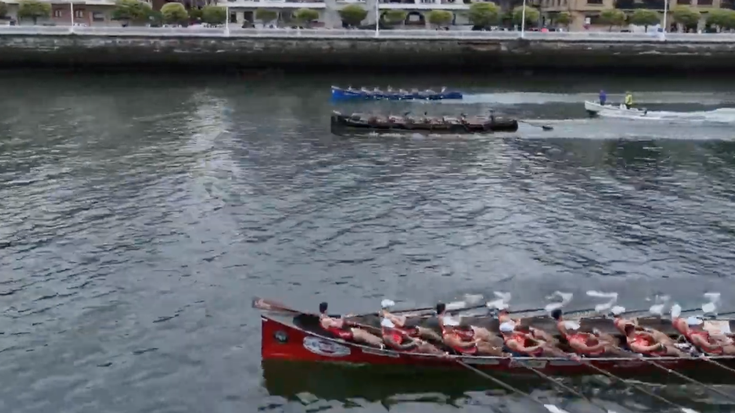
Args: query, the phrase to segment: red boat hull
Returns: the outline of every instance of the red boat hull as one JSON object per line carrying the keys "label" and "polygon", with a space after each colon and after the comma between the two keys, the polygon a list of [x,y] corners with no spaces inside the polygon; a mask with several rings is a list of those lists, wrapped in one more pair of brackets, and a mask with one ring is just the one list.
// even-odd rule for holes
{"label": "red boat hull", "polygon": [[[423,355],[383,350],[320,335],[300,328],[289,321],[290,317],[276,317],[262,316],[262,359],[267,360],[281,360],[305,362],[323,362],[353,365],[388,365],[436,368],[462,368],[456,361],[458,360],[482,370],[502,372],[513,374],[535,374],[525,366],[533,367],[546,374],[558,376],[590,375],[597,373],[584,364],[591,363],[618,376],[654,376],[667,373],[644,360],[630,359],[590,358],[581,363],[566,359],[552,358],[508,358],[463,356],[440,357],[432,355]],[[701,359],[655,358],[657,364],[679,372],[694,371],[700,373],[704,370],[713,371],[721,368]],[[733,359],[728,357],[718,360],[723,364],[732,365]]]}

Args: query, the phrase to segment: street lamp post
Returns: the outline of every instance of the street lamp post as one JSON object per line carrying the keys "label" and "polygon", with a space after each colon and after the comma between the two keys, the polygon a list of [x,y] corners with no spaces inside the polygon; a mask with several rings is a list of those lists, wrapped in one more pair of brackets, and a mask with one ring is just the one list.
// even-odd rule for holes
{"label": "street lamp post", "polygon": [[668,24],[667,22],[668,4],[668,0],[664,0],[664,9],[662,29],[662,36],[664,36],[664,38],[667,31]]}
{"label": "street lamp post", "polygon": [[522,11],[521,33],[521,38],[524,38],[525,28],[525,18],[526,4],[526,0],[523,0]]}
{"label": "street lamp post", "polygon": [[379,9],[379,0],[375,0],[375,16],[376,20],[375,25],[375,37],[379,37],[379,22],[380,18]]}
{"label": "street lamp post", "polygon": [[74,15],[74,11],[73,0],[70,0],[70,13],[71,13],[70,17],[71,23],[70,27],[70,31],[74,32],[74,22],[75,18]]}

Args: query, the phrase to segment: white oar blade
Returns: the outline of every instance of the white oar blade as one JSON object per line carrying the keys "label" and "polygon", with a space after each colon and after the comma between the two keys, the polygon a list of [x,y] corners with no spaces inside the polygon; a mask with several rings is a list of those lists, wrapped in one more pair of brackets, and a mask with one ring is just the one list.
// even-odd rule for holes
{"label": "white oar blade", "polygon": [[618,293],[612,292],[613,293],[608,293],[597,291],[592,290],[586,292],[587,295],[592,297],[603,298],[616,298],[618,297]]}
{"label": "white oar blade", "polygon": [[681,411],[684,413],[700,413],[697,411],[692,409],[686,408],[681,408]]}
{"label": "white oar blade", "polygon": [[681,315],[682,309],[680,305],[676,304],[674,304],[671,309],[671,314],[672,318],[677,318]]}
{"label": "white oar blade", "polygon": [[458,302],[453,302],[446,304],[445,309],[448,311],[456,310],[461,309],[466,307],[466,305],[465,301],[456,301]]}
{"label": "white oar blade", "polygon": [[501,299],[500,300],[496,300],[491,302],[486,303],[486,306],[491,309],[494,309],[503,310],[508,308],[508,304]]}
{"label": "white oar blade", "polygon": [[663,315],[663,311],[665,306],[665,304],[657,304],[650,307],[649,311],[652,315],[661,316]]}
{"label": "white oar blade", "polygon": [[483,298],[484,298],[483,295],[479,294],[465,294],[465,296],[464,296],[466,304],[471,305],[476,305],[482,302]]}
{"label": "white oar blade", "polygon": [[494,295],[498,298],[504,302],[509,302],[511,299],[511,293],[506,292],[502,292],[494,291]]}
{"label": "white oar blade", "polygon": [[570,413],[554,405],[548,404],[544,404],[544,406],[549,412],[554,413]]}

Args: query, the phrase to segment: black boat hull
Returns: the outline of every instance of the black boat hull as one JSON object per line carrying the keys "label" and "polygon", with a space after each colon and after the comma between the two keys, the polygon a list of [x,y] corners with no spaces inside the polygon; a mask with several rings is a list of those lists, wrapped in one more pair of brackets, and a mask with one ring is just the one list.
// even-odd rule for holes
{"label": "black boat hull", "polygon": [[378,121],[372,122],[337,113],[333,113],[331,117],[331,129],[333,133],[347,132],[392,133],[419,133],[442,134],[470,134],[494,132],[514,132],[518,130],[518,122],[513,119],[496,118],[478,122],[458,122],[454,123],[446,122],[382,122]]}

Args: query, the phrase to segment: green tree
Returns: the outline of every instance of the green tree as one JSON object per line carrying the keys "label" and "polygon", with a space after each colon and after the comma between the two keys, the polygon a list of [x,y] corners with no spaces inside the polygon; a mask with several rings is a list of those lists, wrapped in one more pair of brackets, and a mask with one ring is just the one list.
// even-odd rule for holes
{"label": "green tree", "polygon": [[112,13],[112,19],[128,22],[144,22],[150,18],[152,11],[151,6],[147,3],[137,0],[117,0]]}
{"label": "green tree", "polygon": [[180,24],[185,23],[188,19],[188,14],[183,4],[176,2],[171,3],[167,3],[161,7],[161,12],[163,16],[163,19],[166,24]]}
{"label": "green tree", "polygon": [[189,16],[190,20],[195,22],[199,22],[203,21],[203,10],[198,8],[191,8],[189,11]]}
{"label": "green tree", "polygon": [[2,1],[0,1],[0,19],[5,18],[8,12],[8,8],[6,3]]}
{"label": "green tree", "polygon": [[566,27],[568,27],[572,20],[572,15],[568,12],[559,12],[555,17],[556,24]]}
{"label": "green tree", "polygon": [[629,19],[629,23],[639,26],[643,26],[647,32],[649,26],[659,24],[661,21],[661,17],[659,13],[653,10],[643,9],[636,9]]}
{"label": "green tree", "polygon": [[[540,14],[538,10],[532,7],[526,6],[525,13],[525,24],[530,25],[537,23],[540,17]],[[519,6],[515,8],[514,7],[512,16],[514,24],[521,24],[523,17],[523,10],[524,6]]]}
{"label": "green tree", "polygon": [[606,9],[601,12],[600,17],[601,21],[609,26],[609,31],[612,31],[613,26],[621,26],[625,24],[626,19],[626,15],[622,10],[614,9]]}
{"label": "green tree", "polygon": [[675,22],[680,24],[686,27],[696,26],[699,22],[701,18],[699,11],[695,10],[688,6],[683,5],[679,5],[672,8],[671,13]]}
{"label": "green tree", "polygon": [[727,9],[714,9],[707,14],[707,22],[709,25],[716,26],[721,29],[730,29],[735,28],[735,11]]}
{"label": "green tree", "polygon": [[478,2],[471,5],[469,9],[469,20],[473,25],[485,28],[497,24],[500,17],[500,10],[496,4],[491,2]]}
{"label": "green tree", "polygon": [[339,10],[339,14],[343,22],[351,26],[359,26],[362,21],[367,17],[367,11],[359,5],[353,4],[345,7]]}
{"label": "green tree", "polygon": [[227,12],[226,8],[221,6],[210,5],[206,6],[202,9],[202,21],[208,24],[214,25],[218,25],[225,24],[227,17]]}
{"label": "green tree", "polygon": [[46,18],[50,17],[52,8],[50,3],[38,1],[39,0],[21,0],[19,6],[18,12],[17,14],[19,19],[32,19],[34,24],[36,26],[38,18]]}
{"label": "green tree", "polygon": [[384,22],[390,25],[396,25],[400,24],[404,22],[407,16],[407,12],[403,10],[388,10],[383,14],[382,18]]}
{"label": "green tree", "polygon": [[255,15],[256,18],[265,24],[272,22],[278,18],[278,14],[276,11],[264,9],[257,9]]}
{"label": "green tree", "polygon": [[439,27],[445,27],[449,25],[452,21],[454,17],[452,13],[448,11],[438,10],[431,10],[426,16],[429,23]]}
{"label": "green tree", "polygon": [[163,23],[163,16],[161,12],[156,10],[151,10],[148,17],[148,21],[151,25],[153,27],[161,27]]}
{"label": "green tree", "polygon": [[312,22],[319,19],[319,12],[313,9],[302,8],[295,11],[294,16],[295,19],[298,23],[307,27],[310,27]]}

